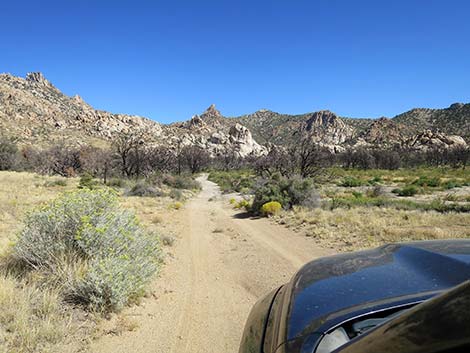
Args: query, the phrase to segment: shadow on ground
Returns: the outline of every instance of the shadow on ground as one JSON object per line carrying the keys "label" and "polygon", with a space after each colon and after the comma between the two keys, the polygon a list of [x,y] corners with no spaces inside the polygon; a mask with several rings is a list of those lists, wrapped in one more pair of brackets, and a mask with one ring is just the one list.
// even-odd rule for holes
{"label": "shadow on ground", "polygon": [[263,217],[257,216],[253,216],[251,213],[247,212],[240,212],[242,213],[238,213],[232,216],[232,218],[239,219],[251,219],[253,220],[260,219]]}

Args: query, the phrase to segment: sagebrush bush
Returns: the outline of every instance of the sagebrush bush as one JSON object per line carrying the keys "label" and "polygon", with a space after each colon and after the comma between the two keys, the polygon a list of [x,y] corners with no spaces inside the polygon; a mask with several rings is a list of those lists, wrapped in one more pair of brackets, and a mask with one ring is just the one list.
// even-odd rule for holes
{"label": "sagebrush bush", "polygon": [[339,184],[339,186],[348,187],[358,187],[363,185],[363,183],[361,180],[354,177],[348,176],[346,176]]}
{"label": "sagebrush bush", "polygon": [[78,188],[81,189],[89,189],[91,190],[97,187],[98,185],[98,183],[94,180],[92,175],[88,173],[84,173],[80,178]]}
{"label": "sagebrush bush", "polygon": [[45,188],[46,187],[63,186],[67,186],[67,182],[66,179],[56,179],[54,180],[49,180],[44,183]]}
{"label": "sagebrush bush", "polygon": [[448,190],[461,187],[463,186],[462,183],[459,182],[454,180],[449,180],[443,185],[444,189]]}
{"label": "sagebrush bush", "polygon": [[178,189],[173,189],[168,193],[169,197],[175,200],[179,201],[183,199],[184,197],[182,191]]}
{"label": "sagebrush bush", "polygon": [[144,182],[138,182],[125,194],[128,196],[150,197],[159,197],[163,196],[163,192],[153,186],[148,184]]}
{"label": "sagebrush bush", "polygon": [[37,271],[37,277],[43,277],[45,283],[59,288],[62,297],[67,301],[79,304],[91,309],[101,311],[111,311],[118,310],[134,299],[143,294],[145,285],[158,269],[160,258],[160,249],[158,237],[143,230],[133,213],[119,208],[117,196],[109,190],[83,190],[64,194],[64,195],[28,215],[23,229],[12,251],[12,256],[29,271]]}
{"label": "sagebrush bush", "polygon": [[236,192],[245,193],[249,193],[253,186],[254,180],[254,176],[251,171],[237,170],[232,170],[230,171],[212,171],[209,175],[208,179],[218,184],[220,188],[223,193]]}
{"label": "sagebrush bush", "polygon": [[362,198],[364,196],[362,192],[354,191],[353,190],[352,195],[356,198]]}
{"label": "sagebrush bush", "polygon": [[265,203],[261,208],[260,213],[265,216],[272,216],[277,214],[281,211],[282,207],[282,206],[279,202],[275,201],[270,201],[272,202]]}
{"label": "sagebrush bush", "polygon": [[413,185],[416,185],[422,187],[436,187],[440,186],[441,183],[440,178],[436,177],[432,177],[422,176],[413,182]]}
{"label": "sagebrush bush", "polygon": [[406,197],[410,197],[415,195],[418,193],[418,189],[413,185],[410,185],[406,186],[401,189],[395,189],[391,191],[399,196]]}
{"label": "sagebrush bush", "polygon": [[383,182],[382,178],[379,176],[375,176],[369,180],[368,183],[370,185],[377,185],[379,183]]}
{"label": "sagebrush bush", "polygon": [[168,174],[164,174],[161,179],[161,182],[166,185],[176,189],[197,190],[201,190],[201,185],[195,180],[190,176],[182,175],[176,175],[176,176]]}
{"label": "sagebrush bush", "polygon": [[108,186],[122,188],[126,186],[126,180],[125,180],[121,178],[111,178],[107,183]]}
{"label": "sagebrush bush", "polygon": [[304,179],[299,177],[287,178],[276,176],[275,178],[269,179],[259,180],[255,186],[255,197],[252,206],[252,211],[256,213],[260,212],[262,205],[268,202],[273,201],[279,202],[284,208],[289,209],[296,205],[308,208],[315,208],[320,206],[320,197],[314,186],[312,181],[309,179]]}

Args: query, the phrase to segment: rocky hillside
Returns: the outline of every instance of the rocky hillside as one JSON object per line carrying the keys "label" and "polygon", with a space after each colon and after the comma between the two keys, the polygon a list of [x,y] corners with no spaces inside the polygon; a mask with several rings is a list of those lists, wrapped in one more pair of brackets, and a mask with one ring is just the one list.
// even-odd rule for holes
{"label": "rocky hillside", "polygon": [[459,135],[468,141],[470,141],[470,104],[456,103],[445,109],[414,109],[399,115],[394,118],[394,121],[405,125],[415,133],[421,132],[424,130],[439,131],[448,135]]}
{"label": "rocky hillside", "polygon": [[114,134],[139,129],[145,129],[149,135],[156,136],[161,135],[162,129],[159,124],[151,120],[140,117],[120,114],[112,114],[107,112],[96,110],[82,100],[79,96],[69,97],[63,94],[55,87],[40,73],[29,73],[25,79],[6,74],[0,74],[0,125],[2,132],[19,138],[20,142],[33,142],[41,144],[46,144],[53,140],[71,140],[81,143],[92,141],[97,142],[111,139]]}
{"label": "rocky hillside", "polygon": [[[465,146],[470,140],[470,104],[453,104],[450,108],[438,110],[418,109],[400,115],[391,119],[383,117],[378,119],[360,119],[340,117],[329,111],[322,111],[299,115],[293,115],[281,114],[267,110],[262,110],[252,114],[234,118],[252,131],[254,138],[264,144],[271,143],[282,145],[292,143],[299,139],[299,136],[310,136],[313,141],[329,148],[333,151],[342,151],[346,146],[381,147],[390,147],[397,146],[417,149],[452,148],[459,146]],[[426,136],[428,143],[416,143]]]}
{"label": "rocky hillside", "polygon": [[298,115],[282,114],[267,110],[261,110],[251,114],[233,118],[224,117],[213,104],[203,113],[183,122],[164,125],[143,117],[111,113],[94,109],[78,96],[70,97],[63,94],[40,73],[30,73],[24,79],[7,74],[0,74],[0,126],[2,134],[16,137],[21,144],[47,145],[54,141],[65,141],[78,144],[108,145],[117,134],[140,131],[149,143],[171,146],[197,145],[207,150],[213,155],[231,152],[243,157],[250,155],[258,156],[267,153],[267,145],[287,145],[306,137],[317,143],[337,152],[349,146],[388,147],[397,145],[416,149],[449,148],[466,145],[470,138],[470,104],[454,104],[446,109],[415,109],[391,119],[357,119],[340,117],[328,110]]}
{"label": "rocky hillside", "polygon": [[2,134],[15,137],[20,143],[46,146],[53,142],[63,141],[75,144],[109,145],[116,134],[141,132],[148,143],[174,146],[197,145],[208,150],[213,156],[229,151],[244,157],[251,154],[258,155],[266,153],[266,148],[255,142],[247,128],[239,124],[228,124],[226,119],[212,106],[200,116],[194,116],[191,120],[180,124],[162,125],[152,120],[142,117],[111,113],[94,109],[78,96],[68,97],[55,87],[40,73],[29,73],[24,79],[7,74],[0,74],[0,127]]}

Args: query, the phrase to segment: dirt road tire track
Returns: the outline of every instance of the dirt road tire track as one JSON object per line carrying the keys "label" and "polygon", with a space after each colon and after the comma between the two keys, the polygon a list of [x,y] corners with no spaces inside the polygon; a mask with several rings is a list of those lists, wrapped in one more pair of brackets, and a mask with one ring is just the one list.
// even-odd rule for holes
{"label": "dirt road tire track", "polygon": [[153,297],[145,299],[142,305],[127,309],[122,315],[138,321],[138,328],[132,332],[126,331],[119,335],[106,334],[93,343],[91,352],[104,353],[148,353],[152,352],[173,353],[214,353],[237,352],[245,320],[254,302],[264,294],[287,281],[300,266],[316,257],[327,255],[328,251],[317,248],[313,241],[290,231],[265,219],[238,218],[225,199],[221,197],[217,186],[204,176],[199,179],[203,187],[201,193],[188,203],[175,219],[174,229],[179,235],[174,251],[160,277],[153,284]]}

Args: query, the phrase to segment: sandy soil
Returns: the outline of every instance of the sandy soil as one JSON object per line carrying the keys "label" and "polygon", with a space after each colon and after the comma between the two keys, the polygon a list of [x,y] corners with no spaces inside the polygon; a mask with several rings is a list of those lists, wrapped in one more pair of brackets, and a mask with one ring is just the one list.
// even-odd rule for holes
{"label": "sandy soil", "polygon": [[328,250],[317,248],[314,242],[281,226],[273,224],[267,219],[251,219],[230,208],[226,197],[222,197],[216,185],[203,176],[199,180],[203,187],[202,193],[186,204],[183,210],[178,211],[171,221],[172,230],[178,238],[161,274],[152,285],[153,294],[139,305],[128,309],[120,315],[119,320],[122,330],[111,329],[92,343],[91,351],[101,353],[148,353],[153,352],[186,353],[210,353],[237,352],[245,321],[252,306],[261,296],[285,282],[305,263],[317,257],[329,254]]}

